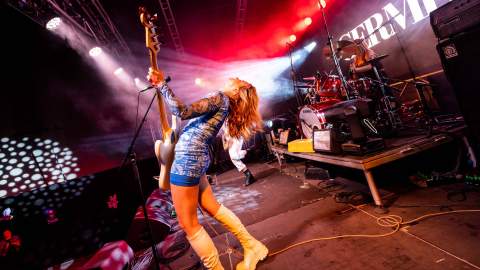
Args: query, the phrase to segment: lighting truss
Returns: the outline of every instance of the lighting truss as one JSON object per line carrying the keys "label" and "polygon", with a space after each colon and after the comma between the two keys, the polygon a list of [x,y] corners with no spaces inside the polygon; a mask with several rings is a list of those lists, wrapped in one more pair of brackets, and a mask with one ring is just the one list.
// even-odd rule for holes
{"label": "lighting truss", "polygon": [[57,15],[64,19],[72,26],[84,35],[89,38],[96,44],[107,47],[114,53],[118,55],[131,55],[131,52],[127,44],[115,25],[111,20],[108,14],[103,7],[99,0],[8,0],[9,5],[15,8],[41,25],[45,26],[46,22]]}
{"label": "lighting truss", "polygon": [[169,0],[159,0],[159,3],[168,29],[173,43],[176,51],[182,57],[185,55],[185,51],[182,43],[178,29],[176,25],[175,19],[170,5]]}

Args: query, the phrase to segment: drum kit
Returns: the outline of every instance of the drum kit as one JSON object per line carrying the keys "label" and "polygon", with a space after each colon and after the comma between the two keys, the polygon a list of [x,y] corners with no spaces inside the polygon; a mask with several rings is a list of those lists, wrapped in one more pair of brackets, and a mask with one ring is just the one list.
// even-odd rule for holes
{"label": "drum kit", "polygon": [[[399,124],[396,118],[390,114],[395,114],[394,101],[391,96],[386,95],[384,87],[386,87],[379,78],[377,80],[367,77],[359,78],[347,80],[345,85],[339,75],[323,74],[317,71],[316,75],[302,78],[307,84],[307,89],[305,97],[306,104],[300,108],[298,116],[299,127],[304,138],[312,138],[315,130],[319,130],[333,128],[337,128],[343,133],[347,133],[354,128],[342,115],[346,111],[353,106],[365,106],[369,108],[368,112],[364,112],[359,115],[359,123],[367,134],[380,137],[386,134],[385,130],[390,130],[398,128]],[[339,47],[343,53],[347,52],[351,56],[354,52],[350,47],[355,46],[355,42],[339,42]],[[377,63],[389,55],[381,55],[366,62],[375,67]],[[328,60],[331,56],[329,50],[324,50],[324,55]],[[332,114],[339,114],[340,116],[332,118]]]}

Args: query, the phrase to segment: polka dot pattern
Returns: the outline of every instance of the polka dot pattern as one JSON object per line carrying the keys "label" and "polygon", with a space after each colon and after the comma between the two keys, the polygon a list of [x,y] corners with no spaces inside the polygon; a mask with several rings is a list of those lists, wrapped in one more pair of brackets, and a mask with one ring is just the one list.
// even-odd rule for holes
{"label": "polka dot pattern", "polygon": [[24,192],[69,180],[76,179],[80,170],[78,166],[78,159],[68,147],[62,147],[60,143],[49,139],[33,138],[25,137],[18,139],[4,137],[0,139],[0,198],[14,196],[20,192]]}

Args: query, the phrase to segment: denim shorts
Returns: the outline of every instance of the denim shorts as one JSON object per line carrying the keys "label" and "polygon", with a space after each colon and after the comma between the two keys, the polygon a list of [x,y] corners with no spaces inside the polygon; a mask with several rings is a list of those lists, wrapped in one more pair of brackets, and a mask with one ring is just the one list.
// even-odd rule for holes
{"label": "denim shorts", "polygon": [[210,159],[208,151],[184,151],[180,152],[176,152],[175,159],[173,163],[170,175],[170,183],[174,185],[187,187],[199,185],[201,176],[205,175],[210,163]]}

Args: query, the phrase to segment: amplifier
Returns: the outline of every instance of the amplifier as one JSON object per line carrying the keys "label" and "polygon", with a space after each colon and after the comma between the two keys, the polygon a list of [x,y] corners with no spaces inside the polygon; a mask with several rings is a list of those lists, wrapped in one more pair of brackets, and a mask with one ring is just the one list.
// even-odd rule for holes
{"label": "amplifier", "polygon": [[444,39],[462,32],[480,23],[480,0],[455,0],[448,3],[431,12],[430,15],[430,22],[435,35],[440,39]]}
{"label": "amplifier", "polygon": [[315,129],[312,136],[313,142],[313,149],[318,152],[323,152],[327,153],[340,154],[342,150],[341,149],[341,143],[344,142],[344,139],[340,132],[334,129]]}
{"label": "amplifier", "polygon": [[480,77],[478,73],[478,66],[480,62],[480,55],[478,51],[480,47],[480,26],[468,30],[461,35],[457,35],[439,42],[437,46],[437,50],[446,76],[453,87],[456,98],[466,123],[472,136],[474,146],[480,146],[480,117],[478,100],[480,100]]}

